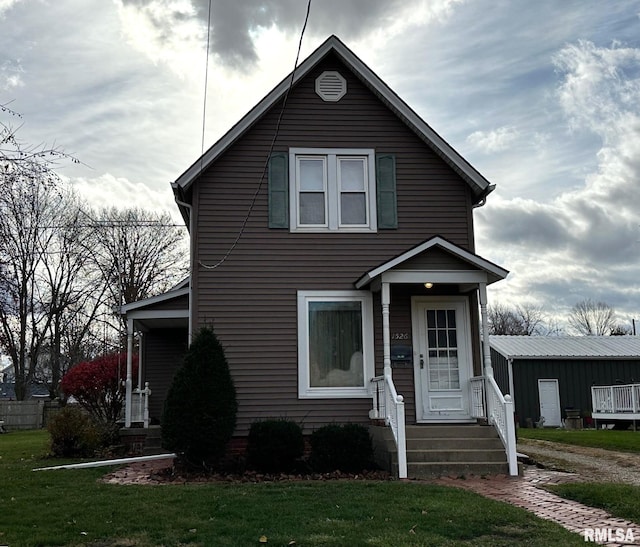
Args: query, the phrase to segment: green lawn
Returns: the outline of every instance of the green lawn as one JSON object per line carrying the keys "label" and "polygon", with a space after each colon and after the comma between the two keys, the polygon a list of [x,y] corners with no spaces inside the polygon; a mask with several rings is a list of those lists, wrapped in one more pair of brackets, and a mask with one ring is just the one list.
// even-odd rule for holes
{"label": "green lawn", "polygon": [[550,522],[539,519],[526,511],[461,490],[413,482],[338,481],[247,484],[210,484],[143,486],[106,485],[98,481],[110,468],[33,472],[31,468],[61,463],[43,459],[47,440],[46,432],[32,431],[0,435],[0,544],[12,547],[69,545],[91,547],[181,545],[204,546],[257,546],[261,536],[266,536],[268,545],[324,546],[367,545],[392,546],[455,545],[511,546],[584,545],[583,539]]}
{"label": "green lawn", "polygon": [[624,484],[594,483],[574,483],[570,484],[554,485],[548,489],[563,497],[574,500],[589,506],[601,508],[617,517],[640,523],[640,487]]}
{"label": "green lawn", "polygon": [[572,430],[545,428],[520,428],[518,431],[518,439],[536,439],[581,446],[593,447],[626,452],[636,452],[640,451],[640,432],[594,429]]}
{"label": "green lawn", "polygon": [[[574,500],[589,506],[601,508],[617,517],[640,523],[640,487],[625,484],[609,483],[572,483],[551,486],[547,487],[552,491],[563,497]],[[640,452],[640,432],[605,430],[589,430],[536,429],[518,429],[518,439],[535,439],[580,446],[592,447],[625,452]]]}

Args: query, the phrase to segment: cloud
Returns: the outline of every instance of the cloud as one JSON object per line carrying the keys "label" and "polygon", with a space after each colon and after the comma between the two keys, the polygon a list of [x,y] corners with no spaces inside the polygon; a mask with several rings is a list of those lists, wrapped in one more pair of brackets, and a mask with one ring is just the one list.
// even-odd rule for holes
{"label": "cloud", "polygon": [[0,90],[9,91],[24,86],[24,82],[22,78],[22,74],[24,70],[19,61],[5,60],[0,66]]}
{"label": "cloud", "polygon": [[487,153],[493,153],[505,150],[512,146],[518,139],[520,135],[516,128],[507,126],[503,126],[494,130],[488,131],[476,131],[470,134],[467,138],[467,142],[481,151]]}
{"label": "cloud", "polygon": [[[302,27],[307,3],[300,0],[274,0],[267,2],[260,0],[212,0],[210,20],[210,51],[222,66],[245,72],[252,70],[261,56],[256,43],[256,36],[265,31],[275,28],[289,37],[298,36]],[[348,2],[341,0],[324,0],[312,3],[307,34],[323,38],[331,34],[348,35],[351,43],[373,34],[384,40],[399,33],[403,28],[449,17],[456,6],[465,0],[352,0]],[[124,27],[129,40],[156,60],[173,61],[190,50],[203,48],[207,37],[207,22],[209,15],[209,0],[118,0]]]}
{"label": "cloud", "polygon": [[6,11],[8,11],[13,5],[17,4],[20,0],[0,0],[0,18],[3,18]]}
{"label": "cloud", "polygon": [[638,310],[640,294],[636,275],[640,267],[640,193],[637,188],[640,177],[640,116],[636,110],[640,100],[640,49],[628,48],[615,43],[608,47],[598,47],[591,42],[582,40],[564,47],[554,57],[554,63],[561,79],[557,89],[557,99],[562,107],[569,132],[590,132],[601,140],[596,169],[584,177],[582,186],[563,191],[556,197],[538,203],[530,200],[497,198],[477,213],[483,248],[500,247],[504,266],[517,273],[508,284],[496,290],[513,298],[533,292],[542,300],[568,306],[583,298],[594,298],[609,302],[629,314]]}
{"label": "cloud", "polygon": [[79,177],[66,179],[74,190],[91,205],[98,208],[107,207],[127,208],[136,207],[152,211],[168,211],[180,224],[184,224],[176,208],[166,209],[170,202],[167,198],[168,188],[163,191],[156,191],[144,184],[133,182],[123,177],[117,177],[109,173],[105,173],[94,178]]}

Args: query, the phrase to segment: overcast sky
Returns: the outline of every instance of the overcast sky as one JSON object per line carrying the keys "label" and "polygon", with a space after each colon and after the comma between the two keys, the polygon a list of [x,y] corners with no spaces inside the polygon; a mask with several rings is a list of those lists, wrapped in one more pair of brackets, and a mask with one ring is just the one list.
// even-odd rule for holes
{"label": "overcast sky", "polygon": [[[532,304],[562,318],[573,304],[587,297],[614,305],[622,322],[640,315],[640,2],[627,0],[314,0],[302,49],[303,59],[331,34],[337,35],[497,188],[484,207],[476,211],[477,252],[511,271],[507,280],[494,285],[490,295],[495,302]],[[24,142],[58,144],[86,164],[61,166],[60,173],[94,204],[138,205],[177,213],[169,186],[201,153],[208,0],[0,0],[0,102],[23,114],[19,135]],[[292,69],[306,5],[304,0],[213,0],[206,116],[205,148],[211,145]]]}

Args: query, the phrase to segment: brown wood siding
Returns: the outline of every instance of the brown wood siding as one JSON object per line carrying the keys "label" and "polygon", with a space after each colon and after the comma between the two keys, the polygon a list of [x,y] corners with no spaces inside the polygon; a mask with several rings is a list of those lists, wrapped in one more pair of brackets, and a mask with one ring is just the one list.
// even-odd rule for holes
{"label": "brown wood siding", "polygon": [[427,252],[405,261],[399,269],[406,270],[416,269],[435,270],[469,270],[473,267],[468,263],[439,248],[432,248]]}
{"label": "brown wood siding", "polygon": [[[298,399],[297,367],[297,290],[352,289],[355,281],[365,272],[434,235],[441,235],[463,248],[471,249],[471,194],[467,185],[367,88],[333,57],[328,57],[294,88],[289,97],[275,149],[286,152],[291,147],[369,148],[396,155],[398,214],[398,229],[366,233],[291,233],[287,230],[267,228],[267,180],[263,180],[243,234],[234,250],[221,266],[209,270],[200,264],[215,265],[233,245],[259,186],[281,105],[276,105],[238,141],[193,186],[196,215],[196,264],[194,272],[195,325],[212,325],[225,348],[237,389],[239,409],[237,434],[244,435],[253,420],[280,416],[303,423],[306,431],[333,421],[367,423],[371,399]],[[347,80],[348,94],[337,103],[324,102],[314,93],[314,80],[324,70],[338,70]],[[376,311],[376,368],[382,369],[380,318]],[[407,370],[397,376],[408,396]]]}
{"label": "brown wood siding", "polygon": [[[162,413],[164,401],[176,370],[181,366],[187,347],[188,329],[155,329],[143,335],[143,349],[142,353],[143,381],[148,382],[152,393],[149,399],[149,408],[150,418],[153,423],[159,423]],[[146,366],[147,363],[153,363],[153,366]]]}

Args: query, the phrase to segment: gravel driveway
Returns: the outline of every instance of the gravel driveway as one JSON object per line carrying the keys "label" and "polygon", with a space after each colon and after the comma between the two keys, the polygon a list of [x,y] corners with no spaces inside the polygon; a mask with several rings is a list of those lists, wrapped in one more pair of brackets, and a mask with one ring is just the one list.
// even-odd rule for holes
{"label": "gravel driveway", "polygon": [[596,448],[583,447],[539,440],[521,439],[518,442],[518,452],[525,454],[538,463],[549,469],[559,470],[579,474],[583,481],[594,482],[618,482],[636,485],[640,485],[640,454],[613,451]]}

